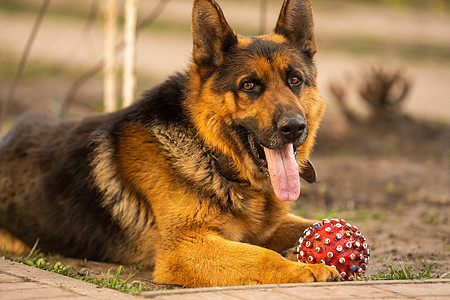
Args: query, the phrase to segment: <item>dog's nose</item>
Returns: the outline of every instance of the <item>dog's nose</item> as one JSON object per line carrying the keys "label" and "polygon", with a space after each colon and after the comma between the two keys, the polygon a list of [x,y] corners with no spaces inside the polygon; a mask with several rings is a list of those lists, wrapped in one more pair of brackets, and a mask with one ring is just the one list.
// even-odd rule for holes
{"label": "dog's nose", "polygon": [[282,115],[279,120],[277,126],[279,133],[289,141],[292,142],[296,141],[300,137],[307,126],[304,117],[299,114],[292,114],[294,115],[288,114],[290,115]]}

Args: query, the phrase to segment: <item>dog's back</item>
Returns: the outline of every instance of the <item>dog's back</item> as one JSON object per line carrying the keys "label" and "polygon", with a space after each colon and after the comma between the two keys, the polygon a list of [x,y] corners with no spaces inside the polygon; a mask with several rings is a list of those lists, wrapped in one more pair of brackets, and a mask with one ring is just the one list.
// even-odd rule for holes
{"label": "dog's back", "polygon": [[[0,226],[5,226],[9,224],[22,224],[22,213],[30,210],[39,209],[31,199],[36,198],[42,198],[43,193],[42,187],[36,183],[42,175],[43,170],[40,166],[45,158],[43,155],[50,156],[50,153],[44,149],[49,148],[50,144],[54,137],[54,133],[60,128],[61,123],[58,119],[43,115],[34,114],[26,114],[19,118],[13,127],[0,141],[0,203],[3,207],[0,211]],[[40,204],[45,207],[45,202]],[[49,168],[48,164],[45,168]]]}
{"label": "dog's back", "polygon": [[[116,261],[120,253],[120,247],[114,246],[121,238],[120,230],[114,226],[99,207],[99,203],[95,200],[96,192],[89,183],[88,162],[89,157],[88,153],[91,131],[102,122],[103,117],[97,117],[80,123],[60,120],[51,116],[26,114],[20,118],[10,131],[0,141],[0,228],[5,228],[12,234],[21,238],[26,244],[31,245],[39,238],[39,248],[48,249],[76,257],[87,257],[95,259]],[[104,250],[116,248],[109,253]],[[68,237],[64,239],[56,238],[62,236]],[[84,186],[75,186],[80,183]]]}

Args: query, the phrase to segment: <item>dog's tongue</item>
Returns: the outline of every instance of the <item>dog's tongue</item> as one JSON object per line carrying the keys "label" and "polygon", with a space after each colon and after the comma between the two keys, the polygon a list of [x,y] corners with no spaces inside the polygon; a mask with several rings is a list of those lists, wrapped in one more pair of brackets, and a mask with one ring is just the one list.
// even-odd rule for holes
{"label": "dog's tongue", "polygon": [[293,201],[297,200],[300,194],[300,180],[298,168],[294,154],[294,149],[292,144],[289,144],[279,149],[268,149],[264,147],[264,151],[265,153],[272,186],[277,197],[282,201]]}

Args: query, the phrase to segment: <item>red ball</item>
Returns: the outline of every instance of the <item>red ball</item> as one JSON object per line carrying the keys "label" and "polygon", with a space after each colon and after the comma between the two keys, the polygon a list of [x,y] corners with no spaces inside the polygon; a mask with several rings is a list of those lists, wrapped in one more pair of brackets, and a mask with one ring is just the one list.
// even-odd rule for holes
{"label": "red ball", "polygon": [[314,264],[319,263],[325,264],[336,268],[344,280],[353,280],[356,278],[362,278],[363,274],[367,267],[370,253],[365,237],[361,234],[356,226],[353,226],[344,220],[332,219],[323,219],[323,221],[315,223],[304,231],[304,236],[299,239],[300,244],[297,250],[297,256],[299,262]]}

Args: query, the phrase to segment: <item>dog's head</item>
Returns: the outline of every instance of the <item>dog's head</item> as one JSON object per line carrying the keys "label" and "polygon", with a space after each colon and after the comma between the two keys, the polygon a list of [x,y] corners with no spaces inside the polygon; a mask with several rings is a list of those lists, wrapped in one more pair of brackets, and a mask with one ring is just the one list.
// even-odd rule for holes
{"label": "dog's head", "polygon": [[205,143],[215,151],[229,157],[241,177],[256,186],[262,187],[269,177],[277,198],[284,201],[297,199],[300,192],[299,170],[297,164],[304,167],[307,162],[323,112],[324,104],[318,92],[313,57],[316,51],[313,29],[313,18],[310,0],[285,0],[275,28],[270,34],[256,37],[244,37],[237,34],[228,25],[220,8],[213,0],[194,0],[192,20],[193,44],[193,62],[190,74],[190,93],[186,108]]}

